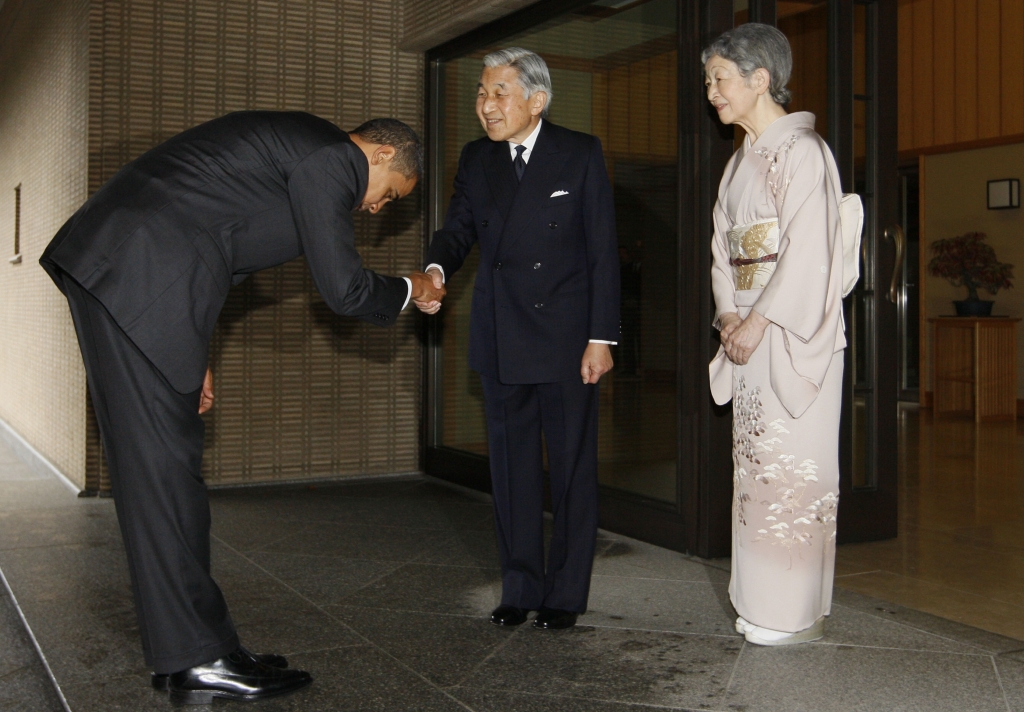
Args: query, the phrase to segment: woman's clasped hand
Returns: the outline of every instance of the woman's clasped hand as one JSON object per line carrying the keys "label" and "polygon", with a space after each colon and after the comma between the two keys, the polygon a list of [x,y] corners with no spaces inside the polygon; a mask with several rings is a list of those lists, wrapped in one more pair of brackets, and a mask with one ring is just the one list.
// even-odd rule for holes
{"label": "woman's clasped hand", "polygon": [[728,358],[734,363],[741,365],[745,365],[762,340],[770,321],[755,311],[751,311],[746,319],[742,319],[737,313],[733,312],[722,314],[720,318],[721,325],[720,340]]}

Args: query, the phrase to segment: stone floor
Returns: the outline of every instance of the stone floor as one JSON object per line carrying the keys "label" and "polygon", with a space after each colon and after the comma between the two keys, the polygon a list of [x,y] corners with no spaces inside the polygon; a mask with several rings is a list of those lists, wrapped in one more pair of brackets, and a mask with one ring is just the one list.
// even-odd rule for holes
{"label": "stone floor", "polygon": [[[753,710],[1024,710],[1024,643],[839,589],[824,641],[774,650],[748,645],[731,628],[735,616],[727,597],[727,562],[699,560],[618,536],[601,534],[589,611],[574,630],[550,633],[529,628],[497,629],[485,617],[498,600],[499,581],[489,505],[476,497],[423,478],[311,487],[246,489],[212,492],[215,569],[244,642],[253,649],[283,653],[316,677],[313,686],[292,696],[255,704],[257,710],[503,711],[620,712],[650,709]],[[73,711],[165,710],[170,703],[148,686],[112,502],[106,499],[78,499],[57,479],[33,472],[0,442],[0,565]],[[0,597],[0,709],[62,710],[12,613],[9,598]]]}

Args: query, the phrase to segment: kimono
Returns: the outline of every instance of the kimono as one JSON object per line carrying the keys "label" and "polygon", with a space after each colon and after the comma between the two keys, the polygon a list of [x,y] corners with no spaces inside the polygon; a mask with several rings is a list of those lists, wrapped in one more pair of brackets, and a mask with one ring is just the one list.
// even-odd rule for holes
{"label": "kimono", "polygon": [[718,405],[733,401],[733,473],[734,483],[731,599],[739,615],[752,624],[777,631],[799,632],[830,613],[834,568],[836,521],[839,486],[838,443],[845,341],[842,312],[843,254],[839,212],[842,185],[829,147],[814,130],[814,115],[803,111],[776,119],[752,145],[749,138],[727,163],[714,213],[712,285],[716,304],[716,328],[723,314],[735,312],[744,319],[753,309],[771,322],[746,365],[733,364],[721,348],[709,367],[712,394]]}

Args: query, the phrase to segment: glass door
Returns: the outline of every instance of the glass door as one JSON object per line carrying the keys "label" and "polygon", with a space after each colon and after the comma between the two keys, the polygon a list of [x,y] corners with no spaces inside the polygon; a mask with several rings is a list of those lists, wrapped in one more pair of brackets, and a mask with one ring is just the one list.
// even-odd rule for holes
{"label": "glass door", "polygon": [[[722,0],[545,0],[428,52],[429,231],[442,225],[461,146],[483,134],[474,113],[474,97],[483,55],[496,48],[519,45],[539,52],[551,67],[554,93],[550,121],[600,136],[614,190],[622,285],[622,337],[614,352],[617,367],[602,380],[599,456],[601,526],[653,543],[710,557],[729,554],[731,490],[731,410],[712,405],[706,367],[717,348],[710,284],[711,213],[724,165],[733,150],[733,130],[721,126],[704,96],[699,55],[705,44],[748,16],[775,22],[789,37],[794,50],[793,110],[812,110],[835,153],[846,191],[861,193],[866,211],[861,282],[846,303],[848,346],[841,444],[842,541],[894,537],[896,525],[896,412],[898,347],[896,314],[899,286],[891,281],[901,240],[896,142],[896,0],[783,3]],[[466,362],[475,255],[451,283],[444,309],[429,325],[425,468],[428,473],[479,489],[490,489],[481,386]]]}
{"label": "glass door", "polygon": [[[679,209],[690,197],[681,177],[691,173],[696,157],[680,150],[680,107],[685,106],[698,121],[707,113],[700,79],[699,50],[713,28],[697,35],[705,11],[681,15],[680,10],[695,5],[677,0],[593,0],[589,2],[541,2],[428,52],[430,231],[442,225],[462,145],[484,135],[475,114],[475,94],[483,55],[501,47],[522,46],[544,57],[551,71],[554,92],[549,121],[600,137],[614,191],[622,289],[620,342],[613,350],[616,368],[601,381],[599,448],[601,526],[677,549],[694,551],[691,489],[683,483],[694,474],[691,448],[685,447],[686,462],[680,462],[682,419],[700,408],[684,401],[698,399],[706,415],[708,333],[696,344],[703,367],[695,371],[681,348],[680,323],[685,318],[710,332],[711,315],[697,310],[681,314],[682,285],[690,286],[711,260],[694,262],[684,255],[687,245],[709,242],[708,234],[699,234],[688,221],[695,211]],[[486,436],[481,385],[466,361],[477,249],[451,283],[445,305],[429,328],[426,472],[479,489],[489,489]],[[686,58],[680,59],[681,27],[689,35]],[[691,95],[681,103],[679,87],[684,83]],[[703,387],[687,382],[703,372]],[[693,76],[681,81],[680,66]],[[716,0],[701,6],[732,4]]]}
{"label": "glass door", "polygon": [[[897,162],[896,89],[896,0],[829,0],[825,2],[785,3],[762,0],[750,3],[750,13],[775,20],[793,47],[794,69],[790,85],[794,95],[789,111],[810,111],[817,116],[816,129],[830,144],[840,170],[844,191],[861,195],[865,211],[861,259],[861,279],[844,304],[847,340],[843,411],[840,442],[841,498],[838,540],[857,541],[894,537],[896,532],[897,398],[902,389],[906,392],[917,369],[901,368],[901,342],[897,322],[897,304],[910,319],[916,305],[906,297],[905,277],[916,265],[904,261],[908,230],[916,235],[916,222],[901,223],[901,200],[909,211],[913,197],[906,189],[914,187],[900,181]],[[916,336],[916,328],[905,333],[909,339]]]}

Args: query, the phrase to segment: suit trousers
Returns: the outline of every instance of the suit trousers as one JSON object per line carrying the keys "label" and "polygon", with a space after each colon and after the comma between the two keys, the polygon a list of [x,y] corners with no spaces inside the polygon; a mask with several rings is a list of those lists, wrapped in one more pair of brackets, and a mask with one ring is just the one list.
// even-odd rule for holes
{"label": "suit trousers", "polygon": [[146,662],[158,673],[171,673],[224,656],[238,646],[238,639],[222,593],[210,574],[210,514],[206,487],[200,475],[205,426],[198,412],[200,392],[178,393],[124,333],[100,302],[65,274],[64,285],[83,356],[88,383],[109,470],[116,510],[126,553]]}
{"label": "suit trousers", "polygon": [[[482,374],[499,556],[502,570],[502,603],[533,611],[543,607],[582,613],[586,611],[598,524],[597,442],[598,422],[598,385],[584,385],[581,378],[553,383],[508,385]],[[547,446],[553,525],[546,568],[544,560],[544,479],[542,435]]]}

